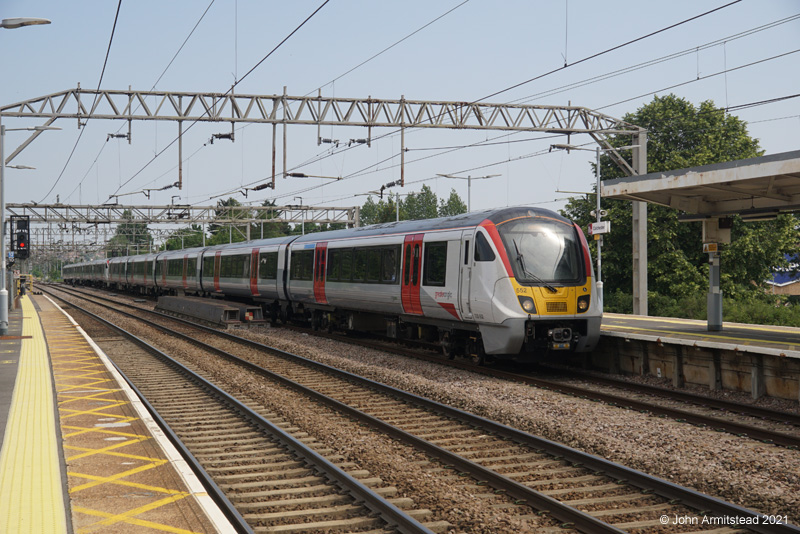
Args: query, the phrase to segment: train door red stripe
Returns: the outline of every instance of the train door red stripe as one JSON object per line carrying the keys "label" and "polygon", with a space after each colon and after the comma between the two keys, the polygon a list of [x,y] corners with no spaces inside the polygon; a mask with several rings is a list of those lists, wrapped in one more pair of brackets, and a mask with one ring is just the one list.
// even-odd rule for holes
{"label": "train door red stripe", "polygon": [[255,296],[259,296],[258,287],[258,280],[259,258],[259,248],[253,248],[251,254],[250,282],[251,295]]}
{"label": "train door red stripe", "polygon": [[221,251],[216,251],[215,255],[214,264],[214,285],[215,291],[220,292],[220,277],[221,255]]}

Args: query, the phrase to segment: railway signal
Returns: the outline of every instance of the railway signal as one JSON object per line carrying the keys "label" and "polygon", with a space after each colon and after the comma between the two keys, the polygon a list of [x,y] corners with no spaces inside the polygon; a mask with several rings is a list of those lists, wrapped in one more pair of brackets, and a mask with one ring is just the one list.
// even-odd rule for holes
{"label": "railway signal", "polygon": [[19,259],[27,259],[29,256],[29,229],[30,217],[26,215],[24,216],[11,216],[11,227],[12,243],[11,248],[15,253],[15,257]]}

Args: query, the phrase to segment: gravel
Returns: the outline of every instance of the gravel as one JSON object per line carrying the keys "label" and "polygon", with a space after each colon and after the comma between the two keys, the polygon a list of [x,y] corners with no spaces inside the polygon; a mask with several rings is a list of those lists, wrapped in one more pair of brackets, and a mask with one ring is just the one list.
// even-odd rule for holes
{"label": "gravel", "polygon": [[[236,334],[386,383],[570,446],[766,514],[788,515],[790,522],[800,523],[800,452],[766,444],[673,421],[467,372],[449,367],[310,336],[285,329],[264,328],[263,333],[243,330]],[[291,393],[279,391],[262,382],[255,386],[248,376],[229,376],[226,370],[217,376],[241,384],[252,384],[242,389],[250,396],[259,391],[259,400],[301,428],[311,428],[319,440],[384,478],[386,482],[397,486],[401,495],[414,498],[418,506],[429,508],[466,532],[516,532],[534,529],[539,519],[478,504],[470,488],[442,481],[422,456],[399,444],[353,425],[334,413],[315,405],[307,410],[308,400]],[[197,364],[211,372],[220,373],[219,365],[193,357]]]}
{"label": "gravel", "polygon": [[612,407],[540,389],[491,378],[448,367],[318,338],[280,328],[267,330],[264,334],[248,332],[243,335],[270,345],[392,385],[518,428],[749,508],[768,514],[788,515],[791,522],[800,522],[800,451],[791,450],[648,415]]}

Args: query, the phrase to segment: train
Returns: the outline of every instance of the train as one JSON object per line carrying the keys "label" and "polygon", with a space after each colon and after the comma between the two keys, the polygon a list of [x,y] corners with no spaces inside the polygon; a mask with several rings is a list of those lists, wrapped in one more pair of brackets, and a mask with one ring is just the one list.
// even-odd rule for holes
{"label": "train", "polygon": [[589,247],[581,227],[552,211],[534,207],[510,207],[427,220],[401,221],[309,234],[96,260],[63,266],[62,277],[67,284],[93,286],[152,295],[197,295],[258,303],[273,322],[305,320],[314,329],[377,332],[395,339],[421,340],[437,344],[448,358],[466,357],[477,363],[500,359],[533,361],[550,355],[593,350],[599,340],[602,308],[595,282]]}

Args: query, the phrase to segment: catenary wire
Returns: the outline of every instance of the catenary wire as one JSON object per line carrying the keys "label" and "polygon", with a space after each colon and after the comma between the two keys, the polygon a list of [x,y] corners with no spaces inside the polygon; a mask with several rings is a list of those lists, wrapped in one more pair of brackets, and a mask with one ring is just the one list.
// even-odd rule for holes
{"label": "catenary wire", "polygon": [[[329,0],[324,0],[324,2],[318,7],[301,23],[250,69],[225,92],[222,96],[227,96],[238,84],[242,82],[298,31],[326,5],[331,1]],[[121,189],[140,174],[154,162],[157,158],[178,141],[181,136],[186,134],[189,130],[197,124],[199,120],[194,120],[183,132],[183,133],[174,139],[155,155],[141,168],[127,180],[119,186],[111,197],[115,196]],[[210,111],[206,110],[203,114],[204,115]]]}
{"label": "catenary wire", "polygon": [[[152,92],[172,65],[189,40],[216,0],[211,0],[211,1],[190,32],[174,55],[152,86],[150,90]],[[76,187],[66,198],[70,198],[81,185],[91,170],[97,163],[98,160],[108,143],[108,138],[106,138],[92,164],[86,172]],[[134,113],[141,107],[141,103],[138,103]],[[119,133],[123,126],[117,129],[116,133]]]}
{"label": "catenary wire", "polygon": [[[556,72],[590,60],[603,55],[669,30],[705,16],[740,2],[742,0],[734,0],[734,1],[724,5],[689,18],[632,40],[583,58],[570,64],[565,64],[565,66],[545,73],[526,81],[513,86],[491,94],[472,103],[479,102],[520,86],[545,77]],[[157,154],[143,167],[116,190],[115,194],[125,185],[135,178],[168,148],[177,141],[177,138]],[[249,71],[245,76],[260,65],[265,58]],[[394,131],[383,136],[384,138],[397,132]],[[196,121],[191,124],[187,130],[196,124]],[[325,5],[324,3],[317,11]]]}
{"label": "catenary wire", "polygon": [[481,98],[472,103],[477,103],[517,88],[555,73],[596,58],[622,48],[690,22],[741,2],[743,0],[734,0],[734,1],[724,5],[671,25],[615,46],[585,57],[572,63],[567,64],[524,81],[495,92]]}
{"label": "catenary wire", "polygon": [[[91,109],[93,109],[99,95],[99,92],[107,65],[114,36],[118,21],[122,3],[122,0],[119,0],[111,33],[100,77],[97,86],[98,95],[96,93]],[[71,151],[58,177],[50,189],[42,198],[39,202],[43,202],[55,188],[63,176],[79,144],[85,130],[86,123],[88,123],[88,118],[87,118]]]}

